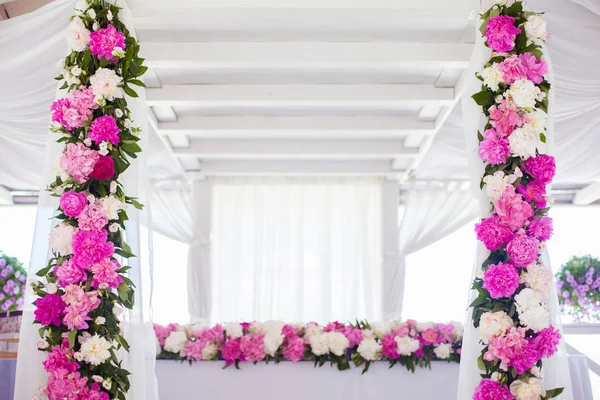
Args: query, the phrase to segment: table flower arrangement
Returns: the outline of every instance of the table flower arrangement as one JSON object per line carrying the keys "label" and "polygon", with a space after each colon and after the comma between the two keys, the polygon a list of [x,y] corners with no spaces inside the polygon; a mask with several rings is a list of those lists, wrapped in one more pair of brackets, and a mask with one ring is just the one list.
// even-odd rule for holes
{"label": "table flower arrangement", "polygon": [[239,369],[241,363],[275,362],[288,361],[294,362],[305,361],[314,362],[315,366],[322,366],[328,363],[342,370],[351,369],[351,363],[367,372],[372,362],[381,361],[390,363],[390,367],[399,364],[414,372],[417,367],[430,367],[432,360],[442,360],[450,362],[460,362],[463,326],[459,323],[436,324],[432,322],[420,323],[413,320],[389,323],[358,321],[354,324],[332,322],[324,326],[314,323],[288,324],[280,321],[232,323],[220,324],[211,327],[171,324],[165,326],[154,324],[158,358],[186,361],[223,360],[226,367],[232,365]]}
{"label": "table flower arrangement", "polygon": [[22,264],[16,258],[7,256],[0,251],[0,312],[6,312],[22,310],[24,299],[24,294],[27,277],[27,273]]}
{"label": "table flower arrangement", "polygon": [[589,255],[578,257],[573,257],[561,267],[561,269],[556,276],[557,280],[557,290],[560,304],[563,312],[573,317],[576,322],[600,322],[600,260]]}

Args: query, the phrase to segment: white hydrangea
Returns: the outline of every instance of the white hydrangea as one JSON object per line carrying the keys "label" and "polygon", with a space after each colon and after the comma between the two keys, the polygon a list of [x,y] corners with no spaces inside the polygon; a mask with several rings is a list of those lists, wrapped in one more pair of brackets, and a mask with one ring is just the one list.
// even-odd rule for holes
{"label": "white hydrangea", "polygon": [[282,344],[284,340],[284,335],[280,332],[278,333],[274,330],[267,332],[264,337],[264,345],[265,353],[273,357],[277,351]]}
{"label": "white hydrangea", "polygon": [[416,327],[416,328],[418,332],[422,332],[428,329],[433,329],[435,325],[434,322],[417,322]]}
{"label": "white hydrangea", "polygon": [[90,364],[95,365],[100,365],[105,361],[111,356],[110,351],[112,347],[111,343],[104,338],[96,334],[86,340],[81,346],[79,353],[82,360]]}
{"label": "white hydrangea", "polygon": [[544,300],[544,296],[540,293],[530,288],[525,288],[520,293],[515,296],[515,303],[520,323],[528,329],[538,332],[546,328],[550,325],[550,315],[548,307]]}
{"label": "white hydrangea", "polygon": [[367,360],[371,361],[380,360],[381,356],[382,345],[378,343],[375,339],[363,339],[359,345],[357,350],[361,357]]}
{"label": "white hydrangea", "polygon": [[481,71],[480,75],[483,79],[484,85],[488,87],[493,91],[497,91],[500,84],[504,83],[502,71],[498,67],[498,63],[495,63]]}
{"label": "white hydrangea", "polygon": [[442,343],[434,347],[434,354],[440,359],[448,359],[450,356],[454,351],[451,344],[447,343]]}
{"label": "white hydrangea", "polygon": [[534,262],[527,267],[522,277],[522,282],[528,287],[535,291],[540,293],[546,298],[551,288],[553,275],[551,270],[543,265],[536,262]]}
{"label": "white hydrangea", "polygon": [[539,133],[523,127],[514,130],[508,139],[509,143],[509,147],[512,155],[518,157],[525,159],[536,156],[536,151],[540,142],[539,137],[540,139]]}
{"label": "white hydrangea", "polygon": [[343,333],[337,332],[328,332],[324,334],[327,335],[328,345],[330,352],[338,356],[342,356],[345,352],[349,345],[349,341]]}
{"label": "white hydrangea", "polygon": [[90,40],[90,32],[85,26],[83,22],[79,17],[75,17],[70,23],[67,28],[66,36],[69,50],[74,51],[80,52],[86,50]]}
{"label": "white hydrangea", "polygon": [[397,350],[398,354],[407,356],[412,354],[420,348],[420,344],[418,340],[414,339],[409,336],[401,337],[395,336],[395,340],[397,344]]}
{"label": "white hydrangea", "polygon": [[213,343],[207,343],[203,349],[202,352],[202,359],[205,360],[214,360],[218,351],[218,346]]}
{"label": "white hydrangea", "polygon": [[309,342],[313,354],[317,356],[324,355],[329,353],[329,342],[328,338],[326,334],[315,334],[309,338]]}
{"label": "white hydrangea", "polygon": [[108,196],[100,199],[100,205],[106,212],[109,220],[118,220],[118,211],[121,210],[126,209],[126,204],[122,202],[114,196]]}
{"label": "white hydrangea", "polygon": [[537,15],[530,15],[524,25],[525,32],[527,37],[530,41],[541,40],[545,40],[547,37],[547,24],[545,20],[541,16]]}
{"label": "white hydrangea", "polygon": [[73,253],[72,245],[73,237],[75,233],[78,229],[70,225],[65,224],[61,222],[52,229],[50,235],[50,244],[53,252],[59,254],[63,256],[68,255]]}
{"label": "white hydrangea", "polygon": [[516,105],[521,108],[534,108],[537,101],[542,92],[534,83],[529,80],[524,78],[518,80],[513,83],[508,91],[508,93],[513,100]]}
{"label": "white hydrangea", "polygon": [[183,330],[178,330],[171,332],[165,341],[164,350],[174,353],[178,353],[182,355],[184,347],[188,340],[187,333]]}
{"label": "white hydrangea", "polygon": [[389,323],[380,321],[376,321],[376,322],[370,324],[371,327],[376,337],[380,339],[391,332],[391,328]]}
{"label": "white hydrangea", "polygon": [[513,174],[505,175],[504,171],[498,171],[491,175],[487,175],[482,179],[486,186],[486,193],[488,197],[492,200],[498,200],[501,196],[507,186],[511,186],[517,180],[517,176]]}
{"label": "white hydrangea", "polygon": [[92,77],[90,77],[90,83],[93,93],[96,97],[104,98],[112,101],[115,98],[123,98],[123,92],[121,86],[122,82],[122,78],[116,74],[113,70],[105,68],[98,68]]}
{"label": "white hydrangea", "polygon": [[539,400],[543,397],[546,396],[546,392],[544,388],[541,380],[536,378],[529,378],[528,383],[521,380],[517,380],[513,382],[510,386],[510,392],[514,395],[516,400]]}
{"label": "white hydrangea", "polygon": [[492,338],[504,335],[508,329],[514,326],[513,321],[504,311],[500,311],[496,312],[485,312],[481,317],[478,329],[483,343],[487,344]]}
{"label": "white hydrangea", "polygon": [[243,327],[238,323],[227,323],[222,325],[227,335],[233,338],[239,338],[243,336]]}
{"label": "white hydrangea", "polygon": [[454,321],[452,321],[453,327],[454,325],[454,330],[452,334],[452,338],[454,341],[458,341],[462,340],[463,337],[464,327],[462,322]]}

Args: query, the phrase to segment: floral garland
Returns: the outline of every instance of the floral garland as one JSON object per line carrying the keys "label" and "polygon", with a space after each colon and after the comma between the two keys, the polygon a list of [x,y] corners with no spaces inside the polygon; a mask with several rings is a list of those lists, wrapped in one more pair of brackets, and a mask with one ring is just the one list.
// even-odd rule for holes
{"label": "floral garland", "polygon": [[483,378],[474,393],[473,400],[523,400],[546,399],[558,396],[564,389],[544,389],[542,381],[542,360],[556,353],[561,333],[550,324],[550,312],[547,303],[553,276],[551,270],[540,263],[540,255],[552,233],[552,220],[547,216],[550,199],[545,190],[555,175],[555,157],[540,153],[541,143],[545,143],[545,125],[550,84],[544,77],[547,71],[547,64],[543,58],[541,43],[548,38],[545,22],[541,15],[523,10],[522,1],[501,0],[482,15],[481,31],[492,51],[491,58],[477,77],[482,81],[482,90],[473,97],[488,119],[483,135],[478,132],[479,144],[478,154],[485,164],[485,172],[481,184],[491,201],[492,214],[477,224],[475,229],[478,238],[491,253],[482,266],[482,275],[473,280],[473,288],[480,295],[472,302],[474,326],[478,329],[484,349],[477,361]]}
{"label": "floral garland", "polygon": [[600,322],[600,260],[589,255],[580,257],[573,257],[564,265],[556,276],[557,280],[556,284],[559,295],[559,300],[563,312],[574,318],[576,323],[587,322]]}
{"label": "floral garland", "polygon": [[6,312],[22,310],[24,301],[24,289],[27,278],[27,272],[17,258],[9,257],[1,252],[0,253],[0,312]]}
{"label": "floral garland", "polygon": [[123,369],[118,352],[127,351],[130,347],[122,335],[120,325],[123,308],[132,309],[134,301],[133,283],[127,276],[128,266],[120,265],[124,260],[134,256],[123,238],[127,214],[125,210],[127,204],[142,208],[136,199],[125,195],[119,178],[141,150],[138,144],[140,129],[132,126],[125,96],[138,97],[130,85],[145,86],[138,78],[147,70],[138,54],[139,45],[119,19],[119,7],[100,0],[88,0],[87,7],[72,19],[66,32],[70,54],[58,64],[62,74],[55,79],[65,81],[61,89],[67,89],[69,94],[51,104],[52,118],[51,130],[61,135],[58,141],[66,146],[58,162],[56,179],[46,189],[61,199],[56,219],[62,221],[51,230],[50,241],[53,254],[46,267],[36,274],[46,282],[32,282],[34,293],[39,297],[35,302],[35,323],[41,324],[38,349],[48,353],[43,365],[49,375],[47,384],[35,398],[90,400],[125,399],[130,386],[127,370]]}
{"label": "floral garland", "polygon": [[435,324],[431,322],[423,323],[409,320],[405,322],[383,323],[369,323],[365,321],[348,324],[333,322],[323,327],[316,323],[300,324],[287,324],[281,321],[218,324],[213,327],[170,325],[154,325],[158,358],[193,362],[203,360],[225,360],[225,366],[233,365],[238,369],[241,362],[251,362],[312,361],[318,367],[328,362],[342,371],[350,368],[350,363],[362,368],[365,373],[374,361],[387,361],[392,366],[399,364],[414,372],[416,367],[430,367],[432,360],[442,360],[450,362],[460,362],[463,326],[459,323]]}

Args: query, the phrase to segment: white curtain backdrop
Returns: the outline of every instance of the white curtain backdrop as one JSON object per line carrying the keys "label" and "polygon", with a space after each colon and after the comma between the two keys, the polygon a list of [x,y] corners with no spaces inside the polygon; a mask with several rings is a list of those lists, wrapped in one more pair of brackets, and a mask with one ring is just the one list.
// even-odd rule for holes
{"label": "white curtain backdrop", "polygon": [[217,178],[213,184],[212,228],[213,232],[212,259],[212,318],[221,321],[283,319],[293,321],[344,321],[363,317],[372,320],[381,318],[381,180],[372,178]]}

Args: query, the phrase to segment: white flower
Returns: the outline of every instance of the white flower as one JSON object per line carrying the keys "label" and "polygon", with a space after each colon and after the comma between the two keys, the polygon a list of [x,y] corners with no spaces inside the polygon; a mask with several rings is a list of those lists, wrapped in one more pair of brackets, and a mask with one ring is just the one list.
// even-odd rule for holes
{"label": "white flower", "polygon": [[123,115],[123,111],[121,109],[117,108],[116,110],[115,108],[115,115],[117,118],[121,118]]}
{"label": "white flower", "polygon": [[56,64],[56,68],[62,73],[62,72],[64,69],[65,64],[65,60],[64,59],[60,59]]}
{"label": "white flower", "polygon": [[54,253],[57,253],[63,256],[68,255],[73,253],[72,244],[73,236],[78,229],[70,225],[67,225],[61,222],[52,229],[50,235],[50,244],[52,249]]}
{"label": "white flower", "polygon": [[530,372],[535,376],[539,378],[541,377],[541,371],[539,367],[535,366],[531,368]]}
{"label": "white flower", "polygon": [[381,358],[381,354],[382,346],[374,339],[363,339],[357,349],[358,353],[366,360],[372,361],[377,360]]}
{"label": "white flower", "polygon": [[95,19],[96,17],[96,13],[94,9],[92,8],[88,10],[87,13],[90,18]]}
{"label": "white flower", "polygon": [[434,354],[440,359],[446,359],[450,357],[450,356],[454,351],[451,344],[447,343],[443,343],[438,345],[434,348]]}
{"label": "white flower", "polygon": [[82,21],[79,17],[75,17],[68,26],[67,31],[67,38],[68,46],[69,50],[76,51],[80,52],[86,50],[90,40],[90,33],[85,26]]}
{"label": "white flower", "polygon": [[395,336],[395,340],[397,344],[397,350],[398,354],[407,356],[411,354],[419,349],[420,345],[419,341],[410,337],[410,336],[401,337]]}
{"label": "white flower", "polygon": [[478,328],[483,343],[487,344],[494,337],[504,336],[507,330],[514,326],[513,321],[504,311],[500,311],[496,312],[487,312],[481,315],[480,324]]}
{"label": "white flower", "polygon": [[363,338],[364,339],[374,339],[377,337],[372,329],[362,329],[361,331],[361,335]]}
{"label": "white flower", "polygon": [[182,330],[177,330],[170,333],[168,337],[166,338],[164,348],[165,350],[174,353],[180,353],[183,351],[184,347],[188,340],[186,332]]}
{"label": "white flower", "polygon": [[161,348],[160,343],[158,339],[159,338],[155,338],[155,352],[157,356],[161,354],[162,350],[162,346]]}
{"label": "white flower", "polygon": [[527,267],[522,277],[522,282],[526,284],[526,286],[542,294],[546,298],[551,288],[553,275],[551,270],[543,265],[535,262],[527,266]]}
{"label": "white flower", "polygon": [[106,141],[104,141],[99,144],[99,149],[98,153],[101,155],[105,156],[109,153],[108,146],[108,142]]}
{"label": "white flower", "polygon": [[82,82],[78,78],[71,74],[70,74],[66,77],[66,81],[67,85],[71,86],[72,85],[78,85]]}
{"label": "white flower", "polygon": [[107,13],[107,17],[108,21],[112,21],[113,17],[113,15],[111,11],[109,10]]}
{"label": "white flower", "polygon": [[119,316],[123,313],[123,309],[119,306],[113,306],[113,314],[114,312],[115,316]]}
{"label": "white flower", "polygon": [[513,156],[520,157],[526,159],[536,156],[536,150],[540,141],[539,142],[540,135],[531,130],[522,127],[514,130],[512,134],[508,137],[510,151]]}
{"label": "white flower", "polygon": [[308,340],[309,339],[313,336],[322,334],[321,333],[321,327],[315,324],[311,324],[306,327],[305,336]]}
{"label": "white flower", "polygon": [[529,378],[528,382],[526,382],[519,380],[514,381],[510,386],[510,392],[514,395],[516,400],[539,400],[546,395],[546,391],[544,389],[543,384],[541,380],[536,378]]}
{"label": "white flower", "polygon": [[371,327],[376,337],[380,339],[384,337],[386,335],[391,332],[391,328],[389,323],[380,321],[376,321],[376,322],[370,324]]}
{"label": "white flower", "polygon": [[504,100],[504,96],[502,95],[497,95],[495,98],[495,102],[498,103],[498,104],[503,102]]}
{"label": "white flower", "polygon": [[435,325],[433,322],[417,322],[416,327],[416,328],[418,332],[422,332],[428,329],[433,329]]}
{"label": "white flower", "polygon": [[101,207],[106,211],[109,220],[114,220],[118,219],[118,211],[122,210],[126,208],[126,204],[122,202],[114,196],[108,196],[101,199],[100,202]]}
{"label": "white flower", "polygon": [[497,91],[499,88],[499,84],[504,84],[503,75],[499,68],[497,63],[493,63],[490,67],[486,68],[482,71],[481,71],[480,75],[483,80],[484,85],[488,86],[492,91]]}
{"label": "white flower", "polygon": [[124,122],[124,127],[128,129],[131,128],[131,121],[129,119],[125,119]]}
{"label": "white flower", "polygon": [[498,171],[491,175],[487,175],[482,179],[486,186],[486,193],[488,197],[492,200],[499,200],[506,187],[511,185],[517,180],[517,176],[513,174],[507,175],[502,171]]}
{"label": "white flower", "polygon": [[94,22],[92,28],[95,32],[96,31],[100,29],[100,24],[99,26],[98,22]]}
{"label": "white flower", "polygon": [[84,145],[88,147],[90,147],[92,144],[92,140],[90,138],[86,138],[84,141]]}
{"label": "white flower", "polygon": [[265,353],[273,357],[277,351],[282,344],[284,340],[284,336],[281,332],[277,333],[275,329],[267,332],[264,337],[264,345]]}
{"label": "white flower", "polygon": [[98,325],[104,325],[106,321],[107,320],[103,317],[100,316],[95,319],[95,323]]}
{"label": "white flower", "polygon": [[104,380],[102,376],[97,375],[93,375],[92,378],[95,382],[100,383],[102,383]]}
{"label": "white flower", "polygon": [[349,345],[349,341],[343,333],[337,332],[328,332],[323,335],[327,336],[329,350],[334,354],[338,356],[342,356]]}
{"label": "white flower", "polygon": [[525,126],[529,129],[534,131],[539,134],[544,131],[546,124],[546,115],[543,111],[539,110],[535,110],[526,114],[528,122]]}
{"label": "white flower", "polygon": [[80,76],[81,72],[82,74],[82,69],[77,65],[75,65],[71,70],[71,74],[75,76]]}
{"label": "white flower", "polygon": [[525,288],[520,293],[515,296],[515,303],[520,322],[528,329],[538,332],[548,327],[550,324],[549,310],[542,294],[529,288]]}
{"label": "white flower", "polygon": [[55,294],[57,292],[58,288],[56,284],[54,283],[50,283],[46,284],[46,289],[47,293],[51,294]]}
{"label": "white flower", "polygon": [[117,182],[115,181],[111,181],[110,184],[110,193],[116,193],[117,186]]}
{"label": "white flower", "polygon": [[37,342],[37,348],[42,350],[48,348],[49,344],[46,340],[41,340]]}
{"label": "white flower", "polygon": [[242,326],[238,323],[230,323],[226,324],[223,324],[223,327],[227,335],[233,338],[239,338],[243,336],[243,330]]}
{"label": "white flower", "polygon": [[541,16],[537,15],[530,15],[524,25],[525,32],[529,40],[533,41],[537,39],[545,40],[547,36],[547,24],[545,20]]}
{"label": "white flower", "polygon": [[114,233],[118,231],[120,227],[121,226],[117,223],[113,223],[109,225],[109,231],[112,233]]}
{"label": "white flower", "polygon": [[109,351],[112,347],[111,343],[102,337],[97,334],[92,336],[81,345],[80,352],[84,360],[88,363],[94,365],[100,365],[111,356],[110,351]]}
{"label": "white flower", "polygon": [[214,359],[218,351],[218,346],[213,343],[207,343],[203,349],[202,352],[202,359],[205,360],[210,360]]}
{"label": "white flower", "polygon": [[58,186],[54,188],[54,193],[60,196],[62,196],[63,193],[64,195],[64,188],[62,186]]}
{"label": "white flower", "polygon": [[508,91],[508,93],[513,100],[516,105],[521,108],[534,108],[539,95],[542,93],[539,87],[538,87],[531,81],[527,79],[523,78],[518,80],[513,83]]}
{"label": "white flower", "polygon": [[112,55],[116,57],[120,58],[124,57],[125,53],[124,49],[120,47],[114,47],[112,51]]}
{"label": "white flower", "polygon": [[309,341],[311,348],[313,354],[317,356],[323,355],[329,353],[329,342],[328,338],[326,334],[316,334],[310,337]]}
{"label": "white flower", "polygon": [[112,386],[112,383],[109,381],[105,380],[102,384],[102,385],[106,390],[110,390]]}
{"label": "white flower", "polygon": [[117,75],[113,70],[105,68],[99,68],[90,79],[90,84],[94,95],[111,100],[115,98],[123,98],[123,92],[120,86],[122,83],[122,78]]}
{"label": "white flower", "polygon": [[500,5],[510,6],[515,3],[516,0],[496,0],[496,3]]}

